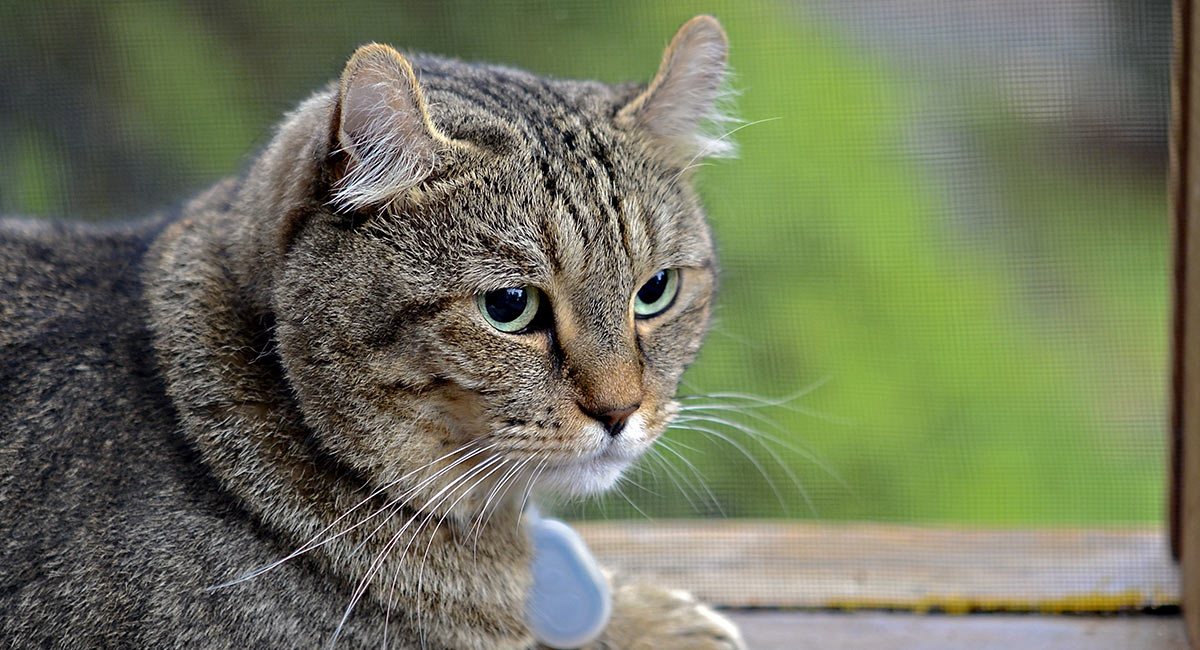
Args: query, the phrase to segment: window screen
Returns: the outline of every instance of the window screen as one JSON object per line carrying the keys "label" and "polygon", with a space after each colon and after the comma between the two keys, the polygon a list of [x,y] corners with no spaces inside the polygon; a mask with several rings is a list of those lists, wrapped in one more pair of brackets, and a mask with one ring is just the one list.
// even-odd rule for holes
{"label": "window screen", "polygon": [[[1153,587],[1121,602],[1138,606],[1172,600],[1175,588],[1159,537],[1164,516],[1169,258],[1165,184],[1170,12],[1166,0],[686,2],[346,2],[5,3],[0,14],[0,212],[85,219],[134,218],[173,204],[242,166],[284,112],[336,75],[355,45],[374,40],[416,50],[509,64],[560,77],[649,80],[673,31],[694,13],[714,13],[730,33],[741,159],[705,165],[697,177],[720,247],[723,272],[712,333],[682,386],[678,422],[613,495],[552,506],[565,517],[609,522],[589,530],[594,545],[614,554],[637,549],[638,571],[686,572],[675,545],[687,531],[706,531],[760,566],[743,574],[741,603],[832,603],[830,585],[865,571],[895,577],[898,594],[936,593],[937,578],[887,572],[962,549],[969,531],[1130,530],[1137,541],[1119,549],[1081,532],[1060,538],[1064,555],[1074,555],[1078,593],[1123,594],[1131,587],[1102,580],[1116,562]],[[1038,565],[1027,544],[990,545],[986,562],[1040,567],[1052,579],[1059,565]],[[950,537],[908,542],[901,532],[931,528]],[[780,560],[792,568],[786,584],[768,578]]]}

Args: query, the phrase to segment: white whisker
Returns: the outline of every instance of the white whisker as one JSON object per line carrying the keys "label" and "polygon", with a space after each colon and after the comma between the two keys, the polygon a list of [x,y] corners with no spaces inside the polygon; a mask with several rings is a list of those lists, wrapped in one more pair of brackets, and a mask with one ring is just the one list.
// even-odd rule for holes
{"label": "white whisker", "polygon": [[708,434],[716,437],[732,446],[748,459],[761,474],[776,497],[784,512],[788,510],[782,494],[758,459],[741,445],[723,433],[704,427],[672,423],[668,428],[673,428],[694,431]]}
{"label": "white whisker", "polygon": [[[447,508],[429,535],[429,541],[424,552],[421,566],[418,571],[417,592],[420,593],[424,572],[428,559],[430,551],[436,538],[436,535],[442,524],[462,499],[469,495],[490,476],[497,470],[503,468],[511,461],[507,459],[499,458],[500,462],[487,472],[475,480],[473,484],[464,490],[462,494]],[[422,622],[422,601],[418,597],[416,611],[418,632],[420,636],[422,646],[426,645]]]}
{"label": "white whisker", "polygon": [[657,448],[651,448],[646,455],[646,459],[653,460],[656,466],[660,468],[663,475],[667,477],[687,502],[694,513],[699,514],[705,512],[695,500],[700,498],[699,492],[687,477],[681,475],[680,471],[673,467]]}
{"label": "white whisker", "polygon": [[[328,538],[322,540],[322,536],[332,529],[343,520],[375,497],[409,477],[467,448],[476,441],[472,441],[456,449],[407,473],[377,489],[333,521],[297,549],[285,557],[233,580],[207,588],[207,590],[215,590],[241,583],[254,578],[291,560],[298,556],[320,547],[353,530],[401,500],[403,496],[384,506],[368,517],[348,529]],[[450,466],[452,467],[459,462],[489,448],[490,446],[473,452]]]}
{"label": "white whisker", "polygon": [[[658,442],[664,449],[680,459],[695,475],[697,481],[706,494],[708,499],[723,517],[727,516],[719,501],[704,480],[704,475],[692,462],[668,444],[666,440],[661,438]],[[692,485],[682,470],[676,469],[680,477]],[[672,442],[679,444],[677,440]]]}
{"label": "white whisker", "polygon": [[648,520],[654,519],[647,514],[628,497],[620,487],[619,485],[613,485],[612,489],[626,501],[631,507]]}
{"label": "white whisker", "polygon": [[[479,538],[495,511],[488,511],[493,501],[503,490],[507,491],[507,484],[519,480],[520,474],[538,455],[532,455],[519,462],[499,479],[486,498],[475,523],[472,527],[474,532],[473,545],[473,557],[477,560],[477,553]],[[473,532],[468,530],[469,535]]]}
{"label": "white whisker", "polygon": [[[715,399],[734,399],[753,402],[758,406],[747,406],[747,408],[781,407],[787,409],[794,407],[791,403],[821,388],[831,380],[831,375],[819,379],[805,387],[779,398],[768,398],[751,394],[736,392],[701,393],[692,395],[686,395],[676,398],[682,400],[690,400],[710,398]],[[797,412],[808,413],[802,410]]]}
{"label": "white whisker", "polygon": [[[371,538],[375,533],[389,522],[396,514],[402,510],[405,502],[446,473],[472,457],[495,447],[500,443],[495,442],[487,446],[479,449],[469,455],[459,459],[424,479],[416,485],[400,495],[376,512],[378,514],[386,509],[393,508],[392,512],[386,517],[357,545],[351,550],[348,557],[353,557]],[[372,515],[340,534],[344,534],[364,523],[376,515]]]}
{"label": "white whisker", "polygon": [[784,462],[772,448],[763,442],[762,438],[769,437],[764,434],[755,430],[739,426],[735,423],[720,419],[714,419],[700,418],[700,420],[716,424],[728,426],[745,433],[752,440],[759,444],[785,473],[789,478],[809,508],[813,515],[817,515],[816,509],[807,491],[793,472],[788,464]]}
{"label": "white whisker", "polygon": [[[680,423],[685,423],[693,421],[702,421],[725,426],[743,433],[757,440],[761,438],[795,454],[810,462],[825,472],[848,491],[853,492],[847,483],[834,468],[814,452],[804,447],[796,446],[767,433],[738,422],[717,416],[700,413],[696,413],[675,419]],[[743,413],[741,414],[764,422],[784,434],[789,433],[773,421],[756,413]]]}
{"label": "white whisker", "polygon": [[[530,479],[527,481],[519,512],[524,512],[527,503],[532,491],[536,485],[537,480],[549,465],[548,465],[550,457],[547,453],[546,457],[541,460],[530,475]],[[517,522],[518,528],[521,523],[521,518],[518,517]]]}
{"label": "white whisker", "polygon": [[[369,567],[367,572],[352,594],[352,598],[330,640],[328,648],[333,647],[351,613],[358,602],[366,592],[382,564],[395,546],[402,534],[415,522],[419,520],[428,521],[429,517],[418,515],[408,519],[383,548]],[[496,461],[500,460],[499,456],[492,455],[473,468],[444,486],[428,500],[423,508],[417,510],[423,514],[431,508],[435,508],[445,501],[449,496],[442,496],[459,484],[465,481]],[[422,529],[418,526],[409,541],[409,546]]]}

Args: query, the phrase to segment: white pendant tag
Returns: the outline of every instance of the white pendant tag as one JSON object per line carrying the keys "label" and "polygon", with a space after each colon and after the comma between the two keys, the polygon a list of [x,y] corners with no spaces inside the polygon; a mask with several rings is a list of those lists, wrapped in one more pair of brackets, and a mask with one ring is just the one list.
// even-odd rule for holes
{"label": "white pendant tag", "polygon": [[612,610],[611,588],[592,555],[578,534],[562,521],[542,518],[531,507],[525,515],[534,547],[534,556],[532,564],[533,586],[526,610],[526,618],[535,637],[542,644],[552,648],[567,649],[579,648],[595,640],[607,626]]}

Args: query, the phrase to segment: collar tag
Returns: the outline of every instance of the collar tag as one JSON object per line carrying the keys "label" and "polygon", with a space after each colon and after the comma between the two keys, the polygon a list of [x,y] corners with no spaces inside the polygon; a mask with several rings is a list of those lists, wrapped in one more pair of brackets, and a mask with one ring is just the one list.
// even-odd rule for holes
{"label": "collar tag", "polygon": [[541,518],[534,508],[529,508],[526,517],[534,548],[532,567],[533,586],[526,609],[526,618],[535,637],[543,645],[560,649],[578,648],[596,640],[606,627],[612,612],[611,587],[582,539],[571,527],[559,520]]}

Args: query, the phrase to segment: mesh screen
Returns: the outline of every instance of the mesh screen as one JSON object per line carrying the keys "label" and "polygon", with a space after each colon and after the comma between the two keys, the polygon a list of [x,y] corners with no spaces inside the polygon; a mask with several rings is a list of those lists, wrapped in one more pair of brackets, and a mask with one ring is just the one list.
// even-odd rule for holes
{"label": "mesh screen", "polygon": [[[673,518],[745,519],[824,520],[1011,529],[1074,527],[1158,530],[1164,515],[1169,258],[1165,184],[1170,10],[1167,0],[953,0],[757,2],[344,2],[238,3],[219,1],[165,3],[3,3],[0,15],[0,212],[92,219],[137,217],[180,200],[242,165],[284,111],[335,75],[355,46],[373,39],[411,49],[520,66],[548,75],[616,81],[651,77],[668,37],[692,14],[713,13],[729,30],[739,107],[741,160],[705,166],[698,178],[720,245],[724,271],[713,333],[682,387],[684,417],[611,496],[555,506],[571,518],[661,521],[638,570],[667,567],[676,551],[660,531]],[[1123,562],[1150,584],[1172,585],[1158,543],[1104,556],[1082,535],[1074,543],[1098,575]],[[836,543],[863,551],[863,562],[924,562],[946,549],[899,542],[891,559],[868,557],[883,529],[867,528]],[[764,576],[781,555],[821,565],[814,544],[785,538],[759,562]],[[738,589],[803,594],[826,587],[800,573],[796,584],[749,580]],[[1022,562],[1026,551],[991,549],[995,562]],[[613,532],[593,535],[599,545],[634,544]],[[755,541],[741,539],[753,564]]]}

